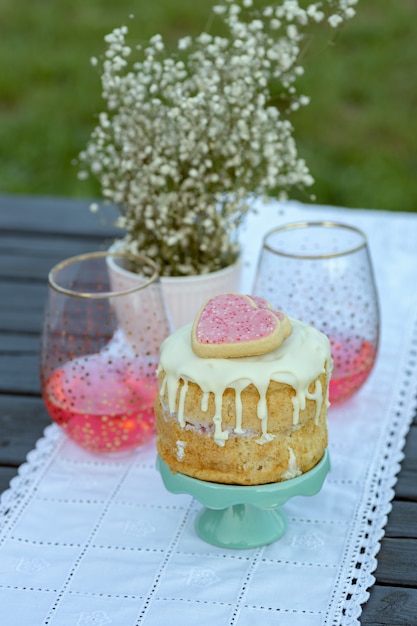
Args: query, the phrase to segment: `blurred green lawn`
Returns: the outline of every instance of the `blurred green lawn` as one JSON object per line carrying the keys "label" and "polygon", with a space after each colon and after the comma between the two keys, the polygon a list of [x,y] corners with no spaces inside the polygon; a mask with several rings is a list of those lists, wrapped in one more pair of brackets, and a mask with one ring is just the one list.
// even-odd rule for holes
{"label": "blurred green lawn", "polygon": [[[158,32],[171,41],[187,33],[196,34],[206,27],[211,0],[0,0],[0,193],[37,194],[85,197],[99,196],[99,190],[93,181],[79,182],[73,160],[84,147],[95,122],[95,115],[101,108],[99,79],[88,59],[103,52],[103,36],[114,27],[128,23],[143,40]],[[294,120],[300,153],[305,157],[316,180],[314,191],[318,203],[356,207],[411,211],[417,211],[417,47],[415,43],[415,26],[417,22],[417,3],[413,0],[359,0],[358,14],[332,43],[318,37],[309,48],[304,64],[303,91],[311,97],[311,104],[295,115]],[[130,14],[135,14],[135,21],[128,20]]]}

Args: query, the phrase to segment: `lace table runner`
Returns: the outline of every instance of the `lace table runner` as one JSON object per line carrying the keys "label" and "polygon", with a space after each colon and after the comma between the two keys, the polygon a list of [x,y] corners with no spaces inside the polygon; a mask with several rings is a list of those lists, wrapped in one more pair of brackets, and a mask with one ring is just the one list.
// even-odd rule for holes
{"label": "lace table runner", "polygon": [[87,454],[66,439],[55,425],[50,426],[0,501],[0,602],[2,622],[8,626],[82,626],[86,625],[159,626],[165,623],[182,625],[236,625],[334,626],[358,624],[362,604],[367,598],[376,565],[376,556],[388,512],[405,439],[416,405],[417,302],[406,290],[414,283],[417,264],[417,218],[413,216],[287,204],[272,205],[267,227],[257,215],[246,230],[244,290],[250,292],[261,236],[270,225],[303,219],[334,219],[362,227],[369,236],[382,310],[382,336],[377,364],[367,383],[357,395],[340,407],[331,407],[329,417],[331,470],[320,493],[313,497],[295,497],[284,506],[289,521],[287,534],[272,545],[253,550],[233,551],[210,546],[196,536],[192,522],[202,505],[188,496],[167,493],[155,468],[155,448],[153,442],[141,451],[110,459]]}

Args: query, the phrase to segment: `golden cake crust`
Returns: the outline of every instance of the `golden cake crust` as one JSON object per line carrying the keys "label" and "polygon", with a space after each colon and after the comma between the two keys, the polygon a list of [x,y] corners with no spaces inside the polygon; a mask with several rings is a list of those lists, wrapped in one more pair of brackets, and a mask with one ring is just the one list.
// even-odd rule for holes
{"label": "golden cake crust", "polygon": [[[260,397],[258,389],[251,383],[240,394],[242,406],[242,433],[236,431],[236,391],[227,387],[222,396],[222,430],[229,434],[224,446],[219,445],[213,438],[215,409],[214,393],[209,393],[206,411],[202,390],[195,382],[188,382],[183,407],[184,426],[179,423],[177,413],[184,380],[179,381],[175,405],[176,411],[171,413],[168,407],[167,391],[157,398],[155,407],[157,431],[157,448],[160,455],[173,472],[179,472],[201,480],[228,484],[253,485],[277,482],[288,479],[312,469],[321,459],[327,446],[327,373],[323,373],[309,385],[308,392],[313,395],[316,389],[316,380],[320,382],[320,398],[306,400],[305,407],[300,409],[295,423],[293,398],[297,394],[289,384],[271,381],[266,396],[268,419],[268,438],[263,436],[257,410]],[[159,388],[163,388],[165,373],[162,369],[159,373]]]}

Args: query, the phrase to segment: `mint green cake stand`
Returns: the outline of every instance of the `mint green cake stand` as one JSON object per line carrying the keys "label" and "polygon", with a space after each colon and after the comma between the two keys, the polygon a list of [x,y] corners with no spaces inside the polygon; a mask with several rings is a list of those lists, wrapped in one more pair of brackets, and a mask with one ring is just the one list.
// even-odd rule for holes
{"label": "mint green cake stand", "polygon": [[223,548],[238,549],[248,549],[270,544],[284,535],[287,529],[287,519],[280,507],[290,499],[296,496],[313,496],[319,492],[330,469],[330,461],[327,449],[320,462],[309,472],[283,482],[252,486],[236,486],[203,481],[178,473],[174,474],[162,459],[158,455],[157,466],[164,484],[168,491],[175,494],[185,493],[192,496],[205,506],[198,515],[195,522],[195,529],[200,538],[209,543]]}

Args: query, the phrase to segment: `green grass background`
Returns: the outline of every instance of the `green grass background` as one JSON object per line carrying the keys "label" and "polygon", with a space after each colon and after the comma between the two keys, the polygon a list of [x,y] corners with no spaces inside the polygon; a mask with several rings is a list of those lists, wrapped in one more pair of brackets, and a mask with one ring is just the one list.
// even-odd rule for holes
{"label": "green grass background", "polygon": [[[44,0],[0,0],[0,193],[89,197],[97,197],[100,191],[93,181],[78,182],[73,160],[84,147],[95,122],[95,114],[101,110],[100,87],[97,73],[89,62],[90,56],[99,56],[103,50],[103,36],[114,27],[126,23],[144,40],[158,31],[170,42],[187,33],[196,34],[206,27],[212,0]],[[327,41],[330,30],[314,36],[304,61],[303,91],[311,97],[311,104],[294,116],[299,151],[306,160],[316,181],[314,188],[317,202],[344,206],[409,211],[417,210],[417,46],[415,42],[417,4],[416,0],[359,0],[356,18],[347,24],[335,41]],[[129,14],[135,14],[135,21],[129,20]]]}

